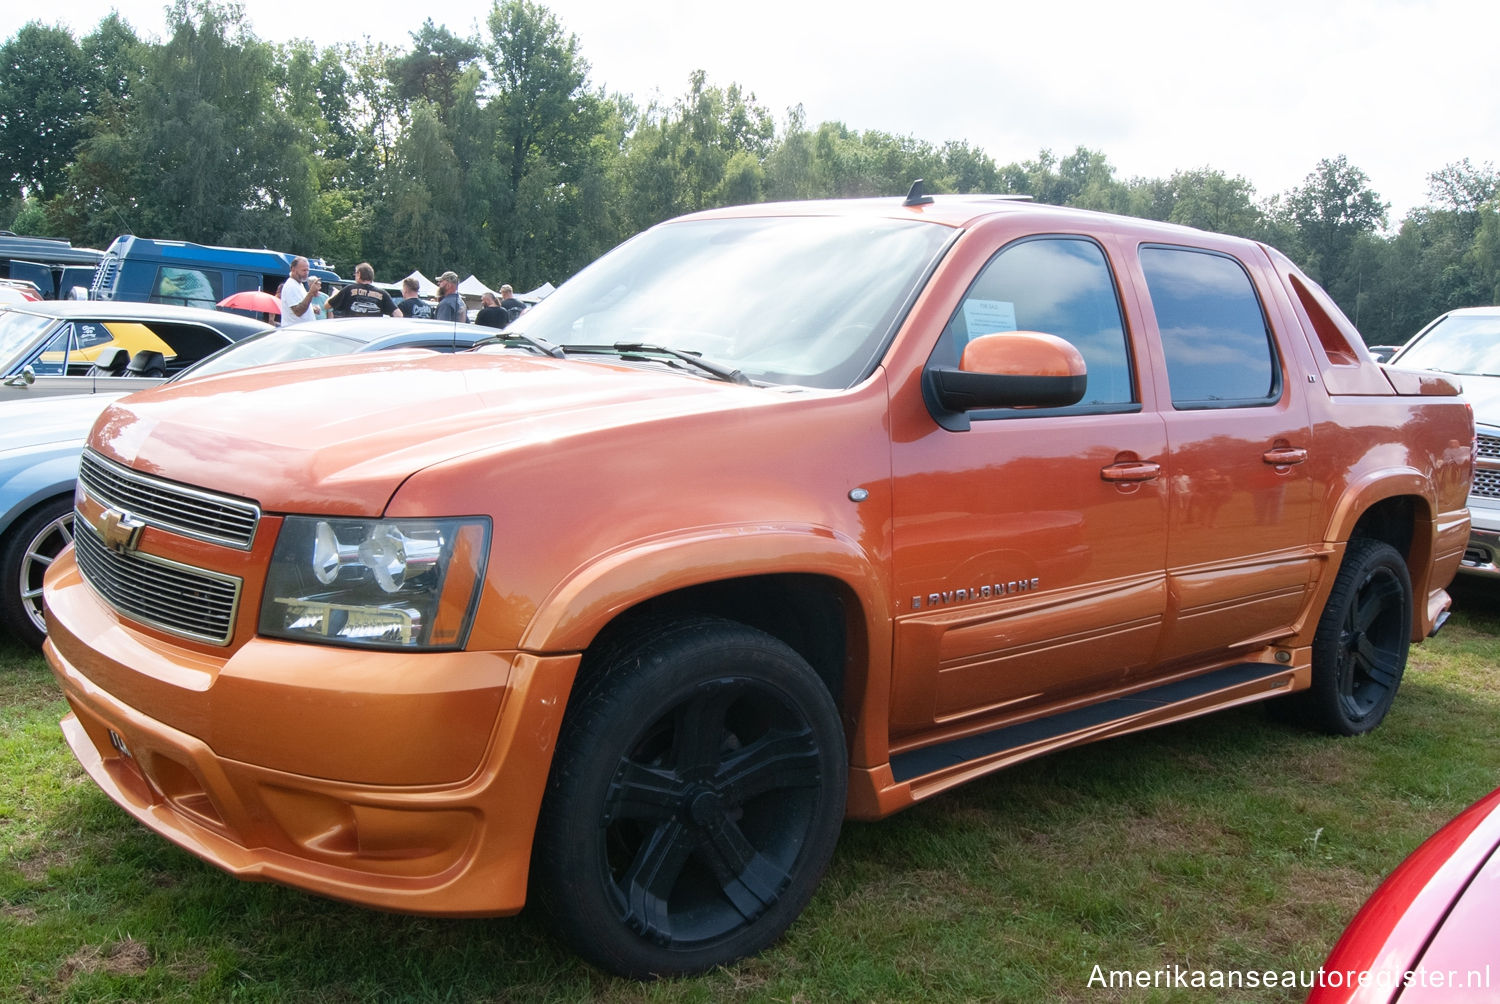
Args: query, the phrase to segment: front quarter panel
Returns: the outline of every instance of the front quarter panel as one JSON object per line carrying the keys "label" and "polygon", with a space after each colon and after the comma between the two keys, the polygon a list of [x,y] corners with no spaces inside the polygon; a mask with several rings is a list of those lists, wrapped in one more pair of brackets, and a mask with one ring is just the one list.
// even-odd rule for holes
{"label": "front quarter panel", "polygon": [[71,495],[76,481],[80,454],[84,443],[80,441],[12,451],[0,456],[0,537],[6,533],[13,522],[42,501],[61,495]]}

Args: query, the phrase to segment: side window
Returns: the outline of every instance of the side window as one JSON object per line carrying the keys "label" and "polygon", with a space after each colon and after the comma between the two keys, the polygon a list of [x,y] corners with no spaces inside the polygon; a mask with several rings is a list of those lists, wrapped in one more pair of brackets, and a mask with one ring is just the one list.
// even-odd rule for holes
{"label": "side window", "polygon": [[1045,332],[1067,340],[1081,352],[1087,366],[1087,386],[1082,402],[1068,409],[1003,409],[975,415],[979,417],[1031,416],[1081,410],[1116,410],[1133,406],[1137,400],[1120,305],[1113,277],[1102,249],[1090,240],[1068,236],[1027,239],[1003,248],[981,271],[945,328],[934,361],[941,365],[956,365],[969,341],[981,335],[1020,330]]}
{"label": "side window", "polygon": [[200,307],[212,309],[220,298],[221,273],[216,270],[203,270],[174,266],[159,266],[150,302]]}
{"label": "side window", "polygon": [[169,322],[152,322],[149,326],[151,332],[162,344],[149,346],[161,350],[169,361],[169,370],[174,373],[189,364],[212,354],[230,343],[229,339],[212,329],[194,324],[184,324]]}
{"label": "side window", "polygon": [[43,348],[33,365],[34,372],[38,375],[66,375],[69,357],[76,353],[78,347],[75,334],[75,325],[70,321],[60,327]]}
{"label": "side window", "polygon": [[113,337],[105,324],[100,322],[82,321],[75,324],[77,334],[76,347],[83,350],[93,349],[108,345],[113,341]]}
{"label": "side window", "polygon": [[1266,319],[1248,274],[1238,261],[1218,253],[1185,248],[1145,246],[1140,249],[1140,259],[1161,336],[1173,406],[1182,409],[1271,404],[1280,397],[1280,380]]}

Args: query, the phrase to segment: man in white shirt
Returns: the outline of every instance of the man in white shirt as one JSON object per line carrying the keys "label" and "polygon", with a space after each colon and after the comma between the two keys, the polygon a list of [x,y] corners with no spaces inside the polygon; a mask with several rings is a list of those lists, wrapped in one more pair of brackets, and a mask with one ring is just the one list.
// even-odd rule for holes
{"label": "man in white shirt", "polygon": [[310,265],[308,259],[299,256],[295,258],[289,268],[289,278],[281,289],[280,300],[282,308],[281,325],[286,326],[312,320],[316,317],[312,304],[321,287],[321,281],[316,277],[309,278]]}

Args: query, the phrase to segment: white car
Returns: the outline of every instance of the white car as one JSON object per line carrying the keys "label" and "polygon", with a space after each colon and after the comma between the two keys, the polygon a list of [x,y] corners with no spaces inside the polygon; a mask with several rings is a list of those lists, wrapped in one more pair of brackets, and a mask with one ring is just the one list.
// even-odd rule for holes
{"label": "white car", "polygon": [[1470,540],[1459,571],[1478,576],[1500,577],[1500,305],[1458,309],[1444,313],[1424,327],[1393,356],[1387,365],[1404,369],[1427,369],[1461,376],[1463,393],[1474,409],[1478,454],[1468,503],[1472,522]]}

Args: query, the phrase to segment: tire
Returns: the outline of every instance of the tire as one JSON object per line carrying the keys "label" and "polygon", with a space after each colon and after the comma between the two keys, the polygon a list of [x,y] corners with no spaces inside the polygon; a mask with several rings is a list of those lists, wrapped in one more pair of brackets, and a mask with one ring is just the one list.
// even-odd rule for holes
{"label": "tire", "polygon": [[532,875],[534,897],[559,936],[587,961],[606,971],[638,979],[700,972],[755,953],[774,942],[805,907],[825,871],[837,841],[845,807],[847,756],[838,710],[824,683],[797,653],[770,635],[733,622],[704,618],[669,622],[610,647],[604,664],[581,687],[565,717],[537,830]]}
{"label": "tire", "polygon": [[72,539],[73,509],[72,496],[61,496],[45,502],[12,525],[0,545],[0,621],[15,637],[36,649],[40,649],[46,635],[41,592],[42,578],[48,566]]}
{"label": "tire", "polygon": [[1314,636],[1312,651],[1312,687],[1304,696],[1303,708],[1309,724],[1334,734],[1350,736],[1368,733],[1382,721],[1394,701],[1407,660],[1413,613],[1413,599],[1408,570],[1401,554],[1387,543],[1358,538],[1350,542]]}

